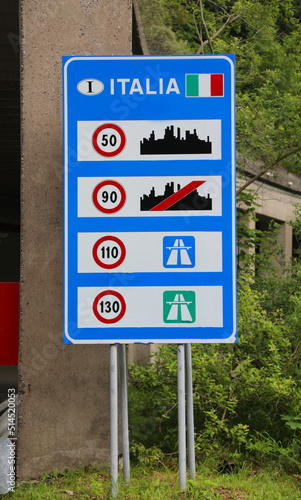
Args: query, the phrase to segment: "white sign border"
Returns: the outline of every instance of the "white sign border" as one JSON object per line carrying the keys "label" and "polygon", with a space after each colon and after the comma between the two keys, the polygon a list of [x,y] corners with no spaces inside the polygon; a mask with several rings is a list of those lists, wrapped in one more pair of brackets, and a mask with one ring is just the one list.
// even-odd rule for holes
{"label": "white sign border", "polygon": [[[175,342],[170,339],[162,339],[154,341],[144,340],[137,342],[128,339],[117,342],[112,342],[112,340],[97,340],[93,339],[89,340],[80,340],[72,339],[68,333],[68,233],[68,132],[68,117],[67,94],[68,85],[67,82],[67,69],[70,63],[74,61],[87,60],[123,60],[127,59],[132,60],[166,60],[167,56],[141,56],[137,57],[133,56],[93,56],[89,57],[85,56],[79,56],[71,57],[64,65],[64,158],[64,179],[65,185],[64,192],[65,198],[64,205],[65,211],[64,224],[65,222],[64,233],[65,262],[64,269],[64,333],[68,340],[73,344],[135,344],[178,343],[234,343],[237,335],[237,309],[235,288],[236,278],[236,206],[235,188],[236,174],[235,167],[236,163],[235,158],[235,94],[234,65],[232,60],[225,55],[217,55],[213,56],[206,56],[206,59],[211,60],[223,59],[230,63],[231,71],[231,105],[232,163],[231,167],[232,175],[232,251],[233,285],[232,289],[233,297],[233,333],[226,339],[177,339]],[[200,56],[168,56],[168,60],[177,60],[186,58],[198,60]]]}

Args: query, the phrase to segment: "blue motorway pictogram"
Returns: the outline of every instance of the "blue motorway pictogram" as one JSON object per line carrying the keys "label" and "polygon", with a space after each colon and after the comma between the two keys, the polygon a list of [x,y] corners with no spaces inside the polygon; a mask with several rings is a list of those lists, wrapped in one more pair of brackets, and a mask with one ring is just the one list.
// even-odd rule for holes
{"label": "blue motorway pictogram", "polygon": [[167,236],[163,238],[163,266],[166,268],[191,268],[195,267],[195,238],[192,236]]}

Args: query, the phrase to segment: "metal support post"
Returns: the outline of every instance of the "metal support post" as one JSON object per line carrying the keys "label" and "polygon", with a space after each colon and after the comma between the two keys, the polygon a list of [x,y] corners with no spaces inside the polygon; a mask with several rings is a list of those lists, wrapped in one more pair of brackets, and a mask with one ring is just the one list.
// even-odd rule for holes
{"label": "metal support post", "polygon": [[193,397],[192,368],[191,349],[191,344],[185,344],[185,360],[186,382],[186,393],[187,415],[187,436],[188,454],[188,458],[189,478],[195,480],[195,454],[194,431],[194,420]]}
{"label": "metal support post", "polygon": [[110,410],[111,432],[111,497],[116,498],[118,494],[118,390],[117,353],[117,345],[110,345]]}
{"label": "metal support post", "polygon": [[129,483],[130,477],[130,468],[129,445],[128,415],[128,403],[127,382],[126,359],[126,346],[122,343],[119,347],[119,364],[120,386],[121,417],[122,425],[122,442],[123,464],[123,476],[125,481]]}
{"label": "metal support post", "polygon": [[184,345],[180,344],[178,347],[178,357],[177,355],[178,363],[178,421],[179,451],[179,485],[181,490],[186,490],[186,436],[185,413],[185,362]]}

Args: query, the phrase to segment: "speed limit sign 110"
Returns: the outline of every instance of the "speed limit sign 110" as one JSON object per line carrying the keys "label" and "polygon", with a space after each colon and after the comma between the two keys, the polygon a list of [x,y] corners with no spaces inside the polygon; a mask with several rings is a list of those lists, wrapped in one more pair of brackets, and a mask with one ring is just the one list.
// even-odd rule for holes
{"label": "speed limit sign 110", "polygon": [[93,247],[93,258],[96,263],[99,266],[104,269],[112,269],[116,268],[122,264],[125,259],[126,253],[126,249],[124,244],[121,239],[114,236],[106,236],[101,238],[97,241]]}

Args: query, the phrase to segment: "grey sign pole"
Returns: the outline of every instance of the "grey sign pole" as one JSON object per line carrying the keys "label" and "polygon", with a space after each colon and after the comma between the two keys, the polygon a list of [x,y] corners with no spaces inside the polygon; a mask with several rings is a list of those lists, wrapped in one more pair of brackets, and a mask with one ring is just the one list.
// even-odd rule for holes
{"label": "grey sign pole", "polygon": [[121,417],[122,425],[122,442],[123,464],[123,476],[125,481],[129,483],[130,477],[130,468],[129,445],[129,440],[128,417],[128,400],[127,381],[126,358],[126,346],[122,343],[119,347],[119,364],[120,386]]}
{"label": "grey sign pole", "polygon": [[117,345],[110,345],[110,409],[111,431],[111,494],[112,498],[116,498],[118,494],[118,382],[117,359],[118,359],[117,352]]}
{"label": "grey sign pole", "polygon": [[193,397],[192,367],[191,350],[191,344],[185,344],[185,360],[186,382],[186,394],[187,416],[187,434],[188,456],[188,461],[189,475],[190,479],[195,479],[195,454],[194,431],[194,420]]}
{"label": "grey sign pole", "polygon": [[179,460],[179,485],[181,490],[186,490],[186,434],[185,411],[185,353],[183,344],[178,344],[178,356],[177,354],[178,365],[178,420]]}

